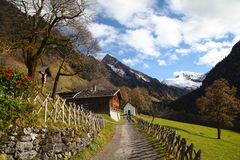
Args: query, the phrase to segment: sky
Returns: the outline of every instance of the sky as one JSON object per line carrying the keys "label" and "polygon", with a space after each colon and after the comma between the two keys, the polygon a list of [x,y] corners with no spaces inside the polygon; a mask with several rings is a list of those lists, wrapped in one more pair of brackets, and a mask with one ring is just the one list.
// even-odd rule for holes
{"label": "sky", "polygon": [[98,55],[100,58],[107,54],[112,55],[123,63],[133,68],[160,80],[173,77],[175,72],[182,71],[188,71],[202,73],[206,73],[220,61],[230,53],[232,47],[240,38],[240,16],[239,12],[240,4],[240,0],[95,0],[94,10],[96,15],[96,21],[89,24],[89,28],[92,33],[99,41],[102,50]]}

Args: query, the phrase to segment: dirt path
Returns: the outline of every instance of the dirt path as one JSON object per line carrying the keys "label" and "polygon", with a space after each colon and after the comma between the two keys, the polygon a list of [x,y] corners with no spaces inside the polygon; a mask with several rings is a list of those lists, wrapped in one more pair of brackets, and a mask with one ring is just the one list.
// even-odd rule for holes
{"label": "dirt path", "polygon": [[160,159],[160,155],[156,152],[151,143],[145,138],[143,134],[139,132],[138,128],[130,121],[126,121],[121,125],[117,125],[116,131],[114,136],[111,142],[105,147],[103,151],[102,151],[93,158],[95,160],[158,160]]}

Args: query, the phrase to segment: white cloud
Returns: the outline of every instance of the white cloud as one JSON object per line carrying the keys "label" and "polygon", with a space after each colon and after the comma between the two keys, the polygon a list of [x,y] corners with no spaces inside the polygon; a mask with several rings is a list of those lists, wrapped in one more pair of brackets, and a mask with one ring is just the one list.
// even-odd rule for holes
{"label": "white cloud", "polygon": [[151,32],[145,29],[138,29],[134,30],[128,30],[122,37],[123,42],[135,49],[137,51],[141,52],[144,56],[149,57],[157,57],[161,54],[160,53],[157,49],[155,45],[153,35],[152,37]]}
{"label": "white cloud", "polygon": [[182,26],[182,32],[185,43],[191,44],[198,41],[202,39],[211,38],[218,38],[228,33],[239,34],[240,32],[240,23],[236,23],[240,20],[240,14],[233,14],[239,12],[240,0],[228,0],[230,1],[222,0],[194,0],[196,1],[190,0],[169,0],[170,9],[184,15]]}
{"label": "white cloud", "polygon": [[143,68],[148,69],[150,68],[149,64],[145,63],[143,63]]}
{"label": "white cloud", "polygon": [[232,48],[221,48],[219,49],[213,49],[208,52],[208,53],[201,57],[199,59],[196,63],[197,65],[201,65],[214,66],[220,61],[222,60],[230,53],[231,49]]}
{"label": "white cloud", "polygon": [[161,59],[157,60],[159,65],[162,66],[166,66],[168,64],[163,60],[159,60]]}
{"label": "white cloud", "polygon": [[139,59],[135,57],[136,58],[126,58],[122,59],[122,62],[126,64],[127,65],[134,66],[140,63],[141,62],[143,61],[139,61]]}
{"label": "white cloud", "polygon": [[152,21],[153,25],[155,25],[154,31],[157,36],[157,43],[163,47],[174,46],[178,46],[181,41],[182,41],[180,29],[180,23],[182,23],[178,20],[169,18],[170,17],[163,16],[159,16],[153,15],[152,17]]}
{"label": "white cloud", "polygon": [[179,58],[174,54],[172,55],[170,55],[169,58],[170,61],[177,61]]}
{"label": "white cloud", "polygon": [[141,16],[143,13],[148,11],[152,6],[155,2],[155,0],[133,0],[129,1],[123,0],[110,0],[112,1],[106,0],[97,0],[98,3],[100,7],[100,12],[104,12],[106,16],[110,18],[115,19],[120,23],[124,25],[131,21],[134,17],[139,16]]}
{"label": "white cloud", "polygon": [[118,38],[119,34],[117,30],[113,27],[108,25],[96,23],[92,23],[88,25],[89,30],[90,30],[94,37],[99,39],[100,41],[100,45],[103,47],[107,45],[108,44],[116,42]]}
{"label": "white cloud", "polygon": [[[129,1],[119,0],[97,0],[99,7],[99,14],[104,17],[110,18],[116,21],[123,26],[119,26],[119,30],[111,26],[94,23],[90,28],[93,33],[100,41],[100,46],[110,48],[112,44],[117,44],[120,49],[125,51],[128,49],[132,51],[134,50],[136,55],[132,58],[123,59],[123,62],[127,64],[134,65],[141,63],[144,65],[144,59],[159,58],[162,65],[167,65],[166,60],[170,65],[172,61],[176,61],[183,56],[188,55],[191,53],[205,53],[195,64],[202,65],[208,65],[213,66],[229,53],[229,48],[239,39],[240,31],[240,14],[234,14],[239,12],[240,0],[210,0],[171,0],[167,1],[169,6],[163,6],[165,12],[156,10],[156,0],[133,0]],[[187,44],[185,48],[181,48],[183,43]],[[124,53],[120,51],[118,52],[121,56]],[[175,17],[174,14],[179,14],[179,17]],[[232,34],[233,38],[227,36]],[[165,53],[161,50],[167,49]],[[232,43],[230,39],[234,39]],[[166,7],[168,11],[166,12]],[[162,51],[160,55],[160,50]]]}
{"label": "white cloud", "polygon": [[124,53],[123,49],[122,51],[121,49],[119,52],[118,50],[118,55],[123,55]]}
{"label": "white cloud", "polygon": [[180,49],[176,49],[175,52],[181,54],[183,56],[187,55],[193,50],[189,49],[184,48]]}
{"label": "white cloud", "polygon": [[212,49],[227,48],[231,47],[233,45],[232,42],[225,41],[221,42],[216,42],[211,40],[203,43],[197,43],[193,44],[192,48],[196,51],[200,52],[204,52],[208,51]]}

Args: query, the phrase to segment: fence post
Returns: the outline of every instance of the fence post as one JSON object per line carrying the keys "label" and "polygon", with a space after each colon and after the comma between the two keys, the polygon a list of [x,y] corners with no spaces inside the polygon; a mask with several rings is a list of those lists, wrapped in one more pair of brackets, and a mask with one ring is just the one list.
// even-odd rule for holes
{"label": "fence post", "polygon": [[74,125],[76,125],[76,119],[77,121],[76,114],[76,106],[74,102],[73,106],[73,110],[74,114],[73,112],[74,116]]}
{"label": "fence post", "polygon": [[71,125],[71,108],[72,104],[70,102],[69,110],[68,121],[68,125]]}
{"label": "fence post", "polygon": [[48,112],[47,105],[47,98],[49,97],[46,97],[45,106],[45,118],[44,119],[46,123],[47,121],[47,115],[48,117],[47,112]]}
{"label": "fence post", "polygon": [[[65,111],[64,110],[65,110],[65,103],[62,105],[62,122],[65,123]],[[65,101],[64,101],[65,102]]]}
{"label": "fence post", "polygon": [[185,155],[186,151],[186,142],[185,138],[182,138],[181,147],[181,158],[179,159],[184,160]]}
{"label": "fence post", "polygon": [[58,112],[58,104],[59,96],[58,99],[57,98],[55,105],[54,103],[55,107],[55,112],[54,121],[56,124]]}
{"label": "fence post", "polygon": [[77,106],[77,113],[78,121],[78,125],[80,125],[80,108],[81,107]]}
{"label": "fence post", "polygon": [[202,157],[201,152],[201,151],[200,148],[195,156],[194,160],[201,160],[201,155]]}

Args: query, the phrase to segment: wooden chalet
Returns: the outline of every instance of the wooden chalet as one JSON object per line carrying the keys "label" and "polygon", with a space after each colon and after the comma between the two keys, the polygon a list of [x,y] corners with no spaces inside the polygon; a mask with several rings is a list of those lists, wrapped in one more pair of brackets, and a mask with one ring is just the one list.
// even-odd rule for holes
{"label": "wooden chalet", "polygon": [[122,98],[121,96],[120,89],[116,90],[97,90],[95,86],[94,89],[90,90],[83,90],[76,92],[68,92],[58,93],[61,97],[67,100],[67,102],[73,102],[77,104],[77,105],[81,105],[85,108],[93,112],[98,113],[104,113],[108,114],[115,120],[120,120],[120,102]]}

